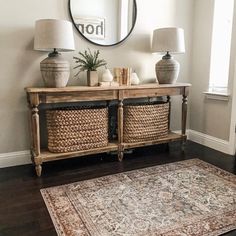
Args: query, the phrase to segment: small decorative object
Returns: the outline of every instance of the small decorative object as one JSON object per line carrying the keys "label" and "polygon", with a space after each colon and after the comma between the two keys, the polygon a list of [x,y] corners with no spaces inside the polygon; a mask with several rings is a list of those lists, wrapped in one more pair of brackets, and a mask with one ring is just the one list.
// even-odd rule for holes
{"label": "small decorative object", "polygon": [[88,86],[98,86],[98,75],[97,71],[93,71],[92,69],[92,71],[88,70],[87,73],[87,82]]}
{"label": "small decorative object", "polygon": [[175,60],[173,58],[170,54],[170,52],[175,53],[184,53],[185,51],[184,34],[184,30],[180,28],[162,28],[154,30],[153,34],[152,47],[152,51],[155,52],[166,52],[166,53],[159,62],[156,63],[156,75],[157,79],[160,84],[171,84],[176,82],[179,73],[180,67],[179,63]]}
{"label": "small decorative object", "polygon": [[68,61],[64,59],[58,51],[71,51],[75,50],[74,44],[74,40],[72,26],[71,22],[63,20],[49,19],[44,19],[36,21],[35,28],[34,49],[42,51],[49,51],[48,57],[42,61],[41,60],[40,67],[42,76],[46,87],[65,87],[69,79],[70,73],[70,65]]}
{"label": "small decorative object", "polygon": [[137,85],[141,82],[140,81],[136,73],[134,72],[132,73],[131,74],[131,85]]}
{"label": "small decorative object", "polygon": [[86,71],[87,71],[87,80],[88,86],[98,86],[98,79],[97,68],[101,67],[102,66],[106,66],[107,62],[103,59],[98,59],[100,52],[101,51],[97,50],[92,53],[90,49],[84,51],[84,53],[80,52],[79,51],[79,55],[82,57],[73,57],[78,65],[73,68],[75,69],[79,68],[79,70],[75,76],[76,78],[81,72]]}
{"label": "small decorative object", "polygon": [[109,69],[106,68],[104,73],[102,75],[102,81],[105,82],[109,82],[113,81],[113,76]]}

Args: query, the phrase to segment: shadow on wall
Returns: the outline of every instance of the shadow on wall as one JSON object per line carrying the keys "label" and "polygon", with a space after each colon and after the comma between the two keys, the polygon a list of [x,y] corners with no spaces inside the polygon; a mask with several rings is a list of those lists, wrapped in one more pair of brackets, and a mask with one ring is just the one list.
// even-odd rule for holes
{"label": "shadow on wall", "polygon": [[148,34],[136,34],[135,37],[130,36],[132,37],[132,43],[130,47],[128,47],[132,50],[133,50],[143,53],[151,53],[150,39],[150,35]]}
{"label": "shadow on wall", "polygon": [[[79,34],[79,37],[83,40],[88,43],[87,49],[88,48],[90,48],[95,50],[98,49],[98,50],[106,52],[107,51],[115,51],[119,50],[119,52],[122,52],[123,51],[127,53],[132,53],[133,50],[136,54],[138,52],[145,53],[149,53],[151,52],[150,43],[150,35],[148,34],[135,34],[135,32],[132,32],[130,36],[124,41],[116,45],[112,46],[105,47],[96,45],[90,43],[84,39]],[[76,32],[74,31],[74,33],[78,33]]]}
{"label": "shadow on wall", "polygon": [[134,31],[125,41],[117,45],[112,47],[108,47],[107,49],[122,47],[121,50],[124,49],[128,48],[130,54],[131,53],[133,52],[131,51],[135,51],[135,53],[139,52],[140,53],[149,53],[151,52],[150,43],[150,35],[148,34],[134,34]]}
{"label": "shadow on wall", "polygon": [[205,96],[203,99],[203,108],[202,117],[200,116],[202,118],[202,122],[199,127],[202,127],[202,132],[214,137],[225,140],[229,141],[230,125],[230,120],[228,116],[229,113],[230,115],[231,106],[229,102],[218,100],[211,99],[207,99]]}
{"label": "shadow on wall", "polygon": [[42,84],[41,73],[40,75],[39,64],[42,59],[42,55],[47,57],[47,54],[34,51],[33,46],[33,40],[34,32],[33,28],[21,28],[19,29],[12,29],[12,31],[8,30],[4,36],[7,45],[12,45],[8,49],[8,61],[5,65],[6,68],[13,68],[8,73],[4,73],[9,75],[8,82],[10,86],[11,81],[18,89],[27,86],[38,86]]}

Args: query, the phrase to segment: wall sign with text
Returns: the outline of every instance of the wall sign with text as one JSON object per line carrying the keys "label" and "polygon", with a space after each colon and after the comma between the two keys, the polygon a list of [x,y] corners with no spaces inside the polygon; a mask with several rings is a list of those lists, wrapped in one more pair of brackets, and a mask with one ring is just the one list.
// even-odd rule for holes
{"label": "wall sign with text", "polygon": [[86,37],[90,39],[105,39],[105,18],[95,17],[74,17],[75,23],[81,33]]}

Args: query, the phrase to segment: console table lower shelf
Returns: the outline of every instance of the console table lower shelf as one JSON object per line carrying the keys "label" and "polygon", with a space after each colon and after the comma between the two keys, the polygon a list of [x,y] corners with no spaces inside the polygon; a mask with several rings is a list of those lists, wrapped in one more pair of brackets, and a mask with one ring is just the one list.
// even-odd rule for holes
{"label": "console table lower shelf", "polygon": [[[190,84],[184,83],[178,84],[153,84],[133,86],[103,87],[74,86],[62,88],[26,88],[27,97],[29,108],[29,116],[31,139],[31,148],[32,162],[34,163],[36,172],[38,176],[41,176],[42,168],[42,164],[46,162],[94,154],[101,153],[105,153],[113,151],[117,151],[119,161],[122,161],[125,149],[140,147],[164,143],[168,143],[174,141],[181,141],[185,144],[186,138],[187,103],[187,98],[189,91]],[[117,114],[118,138],[117,142],[109,143],[108,146],[86,150],[62,153],[53,153],[43,149],[41,146],[40,133],[41,133],[40,126],[39,112],[41,104],[57,104],[64,103],[68,104],[73,102],[102,101],[111,102],[109,101],[118,101]],[[174,133],[169,131],[167,137],[149,141],[142,142],[128,143],[124,143],[124,101],[128,99],[164,97],[169,104],[168,127],[167,131],[170,126],[171,96],[181,95],[182,97],[181,111],[182,109],[181,134]]]}
{"label": "console table lower shelf", "polygon": [[[117,151],[119,160],[122,161],[123,157],[123,153],[125,149],[129,149],[134,148],[147,146],[172,142],[177,141],[186,141],[187,136],[185,135],[178,134],[173,132],[170,132],[167,137],[156,140],[148,141],[144,142],[128,143],[122,143],[121,147],[123,148],[119,149],[119,145],[116,141],[116,143],[109,143],[108,146],[104,147],[78,151],[74,152],[60,153],[53,153],[47,150],[42,150],[40,154],[36,157],[35,158],[36,163],[37,163],[37,159],[39,159],[41,163],[46,162],[48,162],[63,159],[68,159],[70,158],[83,156],[101,153],[105,153],[113,151]],[[39,168],[37,173],[40,177],[41,173],[41,164],[37,167]]]}

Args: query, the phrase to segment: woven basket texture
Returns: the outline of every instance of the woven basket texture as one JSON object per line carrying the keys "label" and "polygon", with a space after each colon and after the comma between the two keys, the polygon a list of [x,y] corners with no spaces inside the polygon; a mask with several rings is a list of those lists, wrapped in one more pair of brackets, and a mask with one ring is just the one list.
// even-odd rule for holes
{"label": "woven basket texture", "polygon": [[46,110],[47,127],[48,137],[48,147],[49,151],[54,152],[60,153],[65,152],[70,152],[90,149],[95,148],[103,147],[108,145],[108,108],[76,109],[72,109]]}
{"label": "woven basket texture", "polygon": [[141,142],[150,141],[158,139],[167,137],[168,133],[168,125],[169,107],[169,103],[162,103],[164,104],[144,105],[129,105],[124,107],[124,142],[128,143]]}

